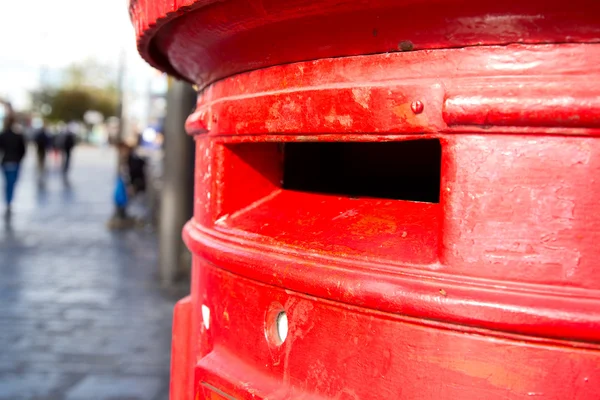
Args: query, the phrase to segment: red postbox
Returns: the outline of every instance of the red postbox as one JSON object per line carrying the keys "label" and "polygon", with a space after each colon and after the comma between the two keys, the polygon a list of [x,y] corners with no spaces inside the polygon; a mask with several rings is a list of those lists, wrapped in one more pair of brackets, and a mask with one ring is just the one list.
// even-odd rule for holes
{"label": "red postbox", "polygon": [[192,1],[140,0],[131,2],[131,14],[137,30],[140,52],[152,65],[200,86],[197,110],[188,119],[187,130],[196,138],[195,213],[182,234],[194,256],[191,295],[177,304],[174,318],[171,400],[214,399],[504,399],[539,398],[560,400],[600,398],[600,253],[600,185],[600,4],[596,1],[538,1],[406,0],[342,1],[264,0]]}

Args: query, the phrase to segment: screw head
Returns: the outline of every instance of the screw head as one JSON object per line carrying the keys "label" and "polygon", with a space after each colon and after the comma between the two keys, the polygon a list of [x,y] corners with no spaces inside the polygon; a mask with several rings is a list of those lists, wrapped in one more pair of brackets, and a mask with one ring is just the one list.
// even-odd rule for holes
{"label": "screw head", "polygon": [[422,113],[424,109],[424,104],[419,100],[417,100],[411,103],[411,110],[414,112],[412,113],[418,114]]}

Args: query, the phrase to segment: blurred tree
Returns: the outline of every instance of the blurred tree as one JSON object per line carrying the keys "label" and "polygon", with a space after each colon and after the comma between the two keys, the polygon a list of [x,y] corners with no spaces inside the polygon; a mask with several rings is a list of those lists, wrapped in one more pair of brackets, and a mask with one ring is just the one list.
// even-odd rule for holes
{"label": "blurred tree", "polygon": [[64,78],[58,87],[47,86],[31,93],[33,109],[52,121],[71,121],[75,120],[82,121],[85,113],[91,110],[98,111],[106,118],[117,115],[118,91],[116,86],[115,71],[111,67],[93,60],[88,60],[81,63],[74,64],[66,68],[64,72]]}
{"label": "blurred tree", "polygon": [[104,64],[94,59],[87,59],[87,60],[77,63],[72,64],[65,69],[64,85],[67,87],[115,87],[117,78],[117,68],[107,64]]}

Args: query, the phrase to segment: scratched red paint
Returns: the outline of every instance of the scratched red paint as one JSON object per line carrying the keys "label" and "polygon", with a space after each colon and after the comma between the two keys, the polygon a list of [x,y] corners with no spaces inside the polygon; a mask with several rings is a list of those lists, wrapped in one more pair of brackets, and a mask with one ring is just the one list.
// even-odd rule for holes
{"label": "scratched red paint", "polygon": [[[598,212],[600,156],[600,4],[596,1],[438,1],[262,0],[197,1],[131,0],[130,9],[142,55],[153,65],[199,85],[198,109],[188,119],[187,130],[196,137],[195,213],[182,234],[193,255],[191,294],[175,310],[171,398],[175,400],[208,399],[517,399],[535,397],[557,400],[600,398],[600,249],[600,216]],[[404,142],[419,139],[438,141],[442,151],[438,201],[418,202],[383,197],[325,193],[283,187],[288,145],[310,142]],[[281,310],[286,312],[289,332],[282,343],[276,326]]]}

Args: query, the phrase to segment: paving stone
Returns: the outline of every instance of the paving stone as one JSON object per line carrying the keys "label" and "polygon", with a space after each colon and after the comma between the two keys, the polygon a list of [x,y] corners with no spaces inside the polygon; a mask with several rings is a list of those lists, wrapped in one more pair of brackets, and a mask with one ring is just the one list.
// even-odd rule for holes
{"label": "paving stone", "polygon": [[138,399],[142,400],[155,398],[161,388],[162,384],[161,380],[156,378],[133,376],[100,376],[92,375],[85,378],[75,386],[67,392],[66,400],[101,400],[124,399]]}
{"label": "paving stone", "polygon": [[4,373],[0,382],[0,399],[5,400],[31,399],[32,398],[45,396],[56,390],[61,384],[61,378],[59,374],[53,373]]}

